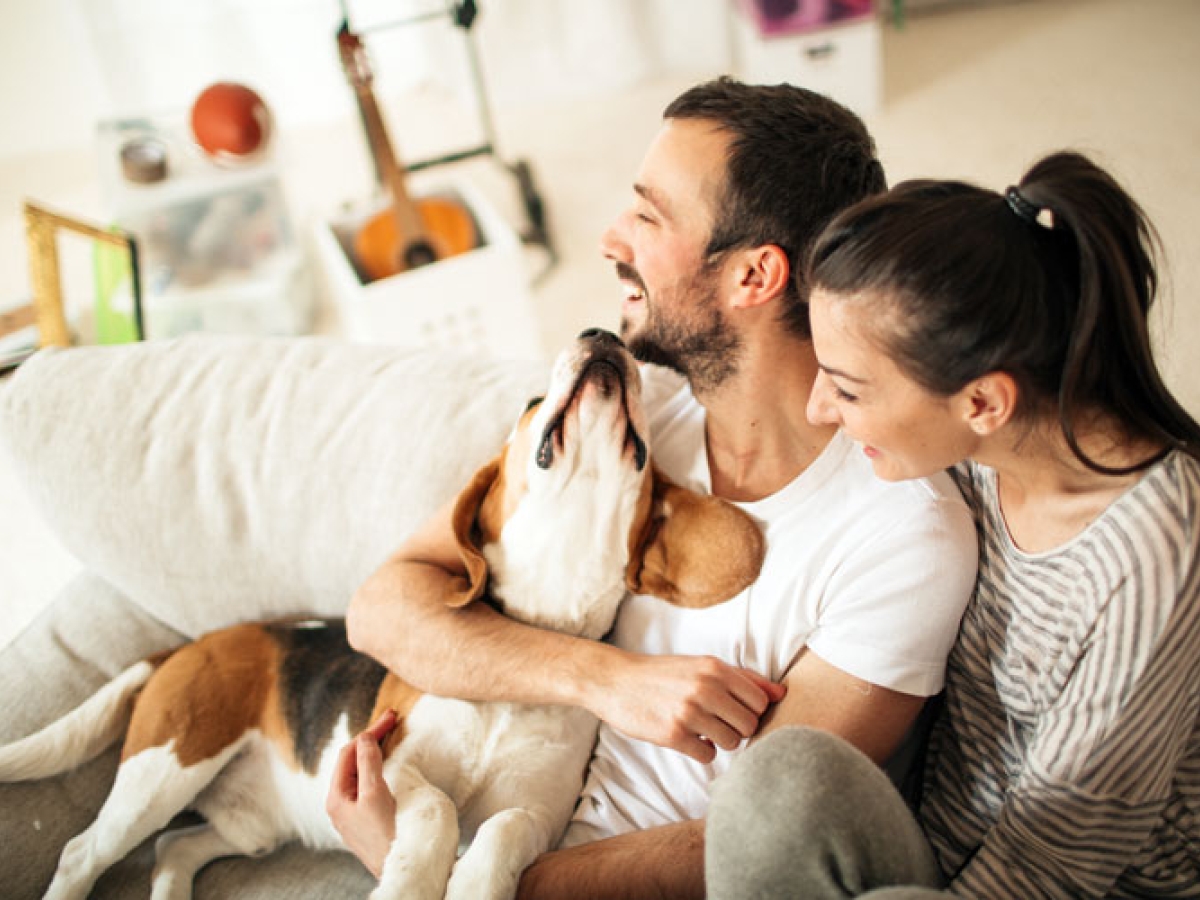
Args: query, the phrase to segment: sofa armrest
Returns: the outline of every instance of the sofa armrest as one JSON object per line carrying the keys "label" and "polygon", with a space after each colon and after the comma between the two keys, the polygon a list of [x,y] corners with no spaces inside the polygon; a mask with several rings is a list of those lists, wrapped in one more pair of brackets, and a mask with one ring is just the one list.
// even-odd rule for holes
{"label": "sofa armrest", "polygon": [[21,367],[0,397],[0,436],[28,493],[63,546],[91,570],[156,618],[190,637],[235,621],[300,614],[341,615],[357,586],[418,526],[465,484],[477,467],[494,454],[529,397],[543,389],[547,370],[544,362],[499,362],[454,353],[356,345],[318,338],[269,339],[196,336],[173,341],[41,351]]}

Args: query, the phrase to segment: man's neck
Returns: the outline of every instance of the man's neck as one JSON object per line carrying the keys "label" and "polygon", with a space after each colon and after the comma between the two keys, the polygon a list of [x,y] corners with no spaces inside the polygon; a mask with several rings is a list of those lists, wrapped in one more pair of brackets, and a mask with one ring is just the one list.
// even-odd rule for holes
{"label": "man's neck", "polygon": [[836,427],[812,425],[806,418],[806,406],[817,369],[810,343],[787,340],[767,348],[754,357],[744,359],[737,373],[716,388],[696,396],[706,411],[706,443],[713,495],[736,501],[754,501],[772,495],[790,483],[818,457],[836,431]]}

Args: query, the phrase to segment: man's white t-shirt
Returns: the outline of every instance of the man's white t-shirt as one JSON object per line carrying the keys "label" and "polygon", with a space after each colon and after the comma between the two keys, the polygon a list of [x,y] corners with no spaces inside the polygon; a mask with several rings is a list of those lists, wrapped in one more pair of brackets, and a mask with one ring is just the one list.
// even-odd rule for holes
{"label": "man's white t-shirt", "polygon": [[[759,579],[737,597],[708,609],[680,609],[651,596],[631,596],[623,602],[610,640],[626,650],[650,654],[712,655],[780,681],[805,647],[825,661],[861,679],[908,694],[930,696],[942,688],[945,663],[976,576],[976,535],[969,511],[948,476],[894,483],[878,479],[861,450],[840,431],[815,461],[787,487],[760,501],[737,504],[761,524],[767,539],[767,555]],[[719,750],[713,763],[703,765],[678,752],[635,740],[602,723],[585,787],[563,845],[568,846],[632,831],[706,816],[711,781],[727,769],[733,754]],[[684,382],[654,366],[643,366],[652,455],[657,466],[674,482],[705,493],[711,493],[705,437],[705,412]]]}

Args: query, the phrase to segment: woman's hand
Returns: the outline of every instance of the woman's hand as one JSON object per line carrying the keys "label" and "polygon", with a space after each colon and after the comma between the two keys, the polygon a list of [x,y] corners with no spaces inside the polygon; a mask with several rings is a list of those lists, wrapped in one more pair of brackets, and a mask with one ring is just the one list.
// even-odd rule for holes
{"label": "woman's hand", "polygon": [[398,724],[396,712],[388,710],[340,751],[326,800],[326,812],[346,845],[378,879],[381,875],[388,850],[394,838],[396,806],[395,800],[383,777],[383,759],[381,745]]}

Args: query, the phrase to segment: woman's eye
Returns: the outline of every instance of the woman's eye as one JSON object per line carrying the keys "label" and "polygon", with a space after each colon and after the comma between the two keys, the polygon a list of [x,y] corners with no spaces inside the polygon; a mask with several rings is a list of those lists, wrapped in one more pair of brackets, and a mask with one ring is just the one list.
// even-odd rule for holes
{"label": "woman's eye", "polygon": [[835,394],[840,400],[851,403],[858,401],[858,396],[849,393],[835,384],[833,387]]}

